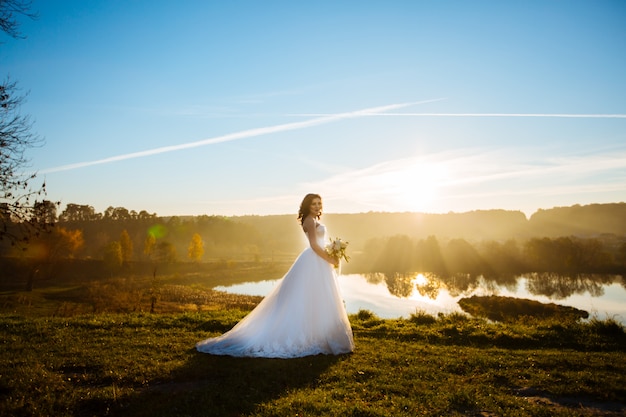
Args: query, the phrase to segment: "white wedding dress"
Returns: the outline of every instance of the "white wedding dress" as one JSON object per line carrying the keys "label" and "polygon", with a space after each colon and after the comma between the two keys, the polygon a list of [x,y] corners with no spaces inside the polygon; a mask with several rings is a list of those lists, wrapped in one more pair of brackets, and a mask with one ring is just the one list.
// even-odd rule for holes
{"label": "white wedding dress", "polygon": [[[351,352],[354,348],[353,335],[339,290],[337,280],[337,275],[333,267],[318,255],[309,247],[301,253],[284,277],[256,308],[229,331],[218,337],[207,339],[196,344],[197,351],[206,353],[239,357],[291,358],[320,354],[341,354]],[[326,232],[325,225],[316,222],[316,240],[324,248]]]}

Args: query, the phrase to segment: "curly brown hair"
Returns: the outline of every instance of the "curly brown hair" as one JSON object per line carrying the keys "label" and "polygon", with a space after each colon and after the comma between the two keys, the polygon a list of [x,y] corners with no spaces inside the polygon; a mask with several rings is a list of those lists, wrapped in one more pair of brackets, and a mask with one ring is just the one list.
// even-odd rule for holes
{"label": "curly brown hair", "polygon": [[[310,207],[312,203],[315,198],[319,198],[321,201],[321,196],[313,193],[308,193],[304,198],[300,205],[298,216],[298,219],[302,225],[304,220],[310,213]],[[321,215],[318,215],[317,218],[319,219]]]}

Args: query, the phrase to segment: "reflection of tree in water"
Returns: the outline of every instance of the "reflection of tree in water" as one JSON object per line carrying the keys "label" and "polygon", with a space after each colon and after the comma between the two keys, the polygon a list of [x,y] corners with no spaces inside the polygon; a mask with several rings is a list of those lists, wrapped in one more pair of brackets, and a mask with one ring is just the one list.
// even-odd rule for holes
{"label": "reflection of tree in water", "polygon": [[432,299],[436,299],[442,289],[447,290],[452,297],[471,294],[476,290],[480,288],[491,294],[498,294],[503,287],[515,293],[517,287],[518,277],[511,275],[486,276],[469,274],[455,274],[446,276],[434,274],[422,274],[426,278],[426,282],[417,284],[417,291],[422,295]]}
{"label": "reflection of tree in water", "polygon": [[[502,274],[485,276],[476,274],[460,273],[445,275],[440,275],[432,273],[409,273],[387,272],[385,273],[373,273],[363,274],[368,283],[373,284],[385,283],[390,294],[400,298],[410,297],[415,289],[422,296],[432,299],[436,299],[442,290],[447,291],[451,297],[467,296],[479,289],[496,296],[504,288],[515,293],[517,290],[518,282],[521,277],[511,274]],[[604,295],[604,286],[614,283],[618,283],[626,288],[626,279],[619,275],[595,274],[585,274],[565,275],[554,273],[533,273],[527,275],[526,289],[533,295],[541,295],[556,299],[563,299],[575,294],[589,293],[592,297],[600,297]],[[424,277],[418,281],[418,277]]]}
{"label": "reflection of tree in water", "polygon": [[[378,277],[382,275],[389,291],[392,295],[403,298],[410,296],[415,288],[420,295],[433,299],[436,299],[442,289],[447,290],[450,295],[454,297],[472,293],[478,288],[486,288],[493,293],[497,293],[497,288],[492,280],[484,280],[481,275],[465,274],[438,275],[431,273],[425,273],[421,274],[415,273],[410,274],[394,273],[387,273],[383,274],[366,274],[367,281],[371,283],[378,283]],[[417,279],[420,275],[424,277],[423,282],[416,283]],[[516,285],[516,281],[512,283],[507,280],[508,285]]]}
{"label": "reflection of tree in water", "polygon": [[[370,273],[362,274],[368,283],[376,285],[384,282],[390,294],[400,298],[405,298],[411,296],[413,292],[417,278],[421,274],[415,273],[408,274],[395,272],[387,273]],[[428,296],[433,299],[437,297],[440,287],[438,278],[426,278],[426,283],[422,285],[418,285],[417,288],[420,294]],[[433,274],[424,274],[425,277],[437,277]]]}
{"label": "reflection of tree in water", "polygon": [[543,295],[550,298],[559,299],[566,298],[574,294],[583,294],[587,292],[593,297],[598,297],[604,295],[604,285],[612,283],[616,281],[618,276],[598,274],[586,274],[564,275],[553,273],[532,273],[527,276],[527,288],[530,293],[536,295]]}
{"label": "reflection of tree in water", "polygon": [[397,297],[404,298],[408,297],[412,294],[414,286],[414,281],[417,274],[389,273],[365,273],[367,274],[362,274],[368,283],[376,285],[384,282],[391,294]]}
{"label": "reflection of tree in water", "polygon": [[449,294],[454,297],[472,292],[480,286],[480,275],[476,275],[467,273],[457,273],[446,276],[440,278],[442,282],[448,290]]}
{"label": "reflection of tree in water", "polygon": [[[482,276],[480,277],[479,278],[479,288],[480,288],[486,293],[492,295],[498,295],[500,291],[500,285],[495,281],[497,280],[487,278],[483,276]],[[465,295],[470,295],[468,294],[462,294]]]}
{"label": "reflection of tree in water", "polygon": [[485,275],[481,278],[490,286],[496,286],[500,288],[504,288],[512,292],[516,292],[520,276],[512,273],[500,273],[502,274]]}
{"label": "reflection of tree in water", "polygon": [[384,279],[388,289],[391,294],[397,297],[404,298],[408,297],[412,294],[414,287],[414,282],[416,274],[387,273],[384,274],[384,275]]}
{"label": "reflection of tree in water", "polygon": [[361,275],[366,279],[366,281],[370,284],[379,284],[383,282],[384,278],[384,274],[376,272],[372,272],[370,273],[365,273]]}
{"label": "reflection of tree in water", "polygon": [[420,295],[427,297],[433,300],[437,298],[442,287],[442,283],[440,278],[435,274],[422,274],[425,278],[425,282],[419,283],[416,287]]}

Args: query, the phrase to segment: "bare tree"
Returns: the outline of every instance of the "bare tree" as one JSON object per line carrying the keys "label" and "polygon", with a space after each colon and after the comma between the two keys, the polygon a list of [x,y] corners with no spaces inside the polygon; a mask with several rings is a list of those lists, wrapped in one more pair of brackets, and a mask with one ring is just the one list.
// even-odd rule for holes
{"label": "bare tree", "polygon": [[36,14],[30,12],[32,3],[31,1],[19,0],[0,0],[0,30],[1,30],[11,37],[16,38],[23,38],[23,36],[19,30],[19,24],[17,21],[18,16],[21,15],[26,16],[32,19],[36,18]]}
{"label": "bare tree", "polygon": [[[36,173],[28,173],[29,168],[29,161],[26,156],[26,151],[31,148],[43,145],[43,139],[33,132],[31,117],[20,114],[20,107],[25,99],[25,95],[21,94],[16,83],[7,77],[0,85],[0,240],[8,238],[14,243],[18,240],[25,239],[30,235],[46,229],[50,224],[46,222],[40,222],[36,212],[42,207],[38,199],[46,194],[45,181],[39,188],[33,188],[30,183],[36,178]],[[29,12],[31,2],[22,0],[0,0],[0,29],[10,36],[16,38],[22,37],[19,31],[17,16],[22,15],[32,18],[36,16]]]}

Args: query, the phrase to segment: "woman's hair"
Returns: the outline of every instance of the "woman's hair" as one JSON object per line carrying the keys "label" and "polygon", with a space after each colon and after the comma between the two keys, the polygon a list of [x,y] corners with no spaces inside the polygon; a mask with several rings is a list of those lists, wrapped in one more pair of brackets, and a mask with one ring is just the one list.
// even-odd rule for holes
{"label": "woman's hair", "polygon": [[[299,210],[298,219],[302,225],[307,216],[310,214],[310,207],[314,199],[319,198],[321,201],[321,196],[317,194],[310,193],[305,196],[300,206]],[[321,216],[317,216],[318,219]]]}

